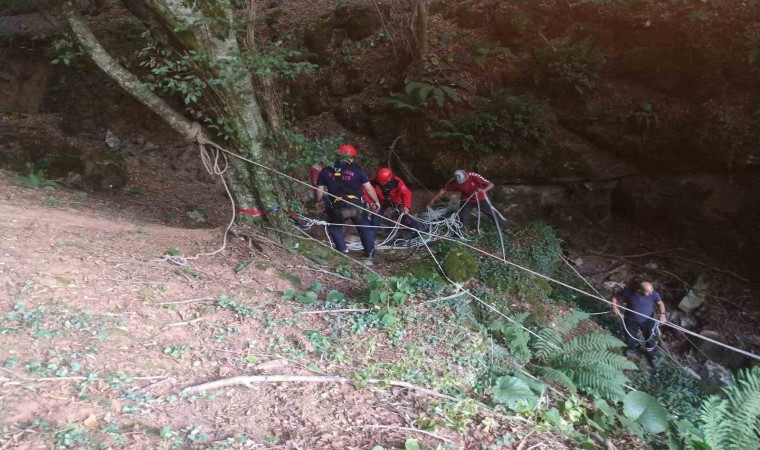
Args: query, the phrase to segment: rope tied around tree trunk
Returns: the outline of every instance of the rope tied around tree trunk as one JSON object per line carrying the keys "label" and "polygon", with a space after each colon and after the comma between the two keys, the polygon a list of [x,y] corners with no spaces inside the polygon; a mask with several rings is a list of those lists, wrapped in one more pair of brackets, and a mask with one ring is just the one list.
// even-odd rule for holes
{"label": "rope tied around tree trunk", "polygon": [[[236,219],[236,211],[234,199],[228,186],[224,175],[228,169],[229,161],[226,153],[231,153],[209,139],[204,133],[201,125],[197,122],[192,122],[190,129],[186,136],[186,140],[191,143],[197,143],[199,148],[200,157],[206,171],[213,176],[219,176],[230,201],[232,212],[232,216],[223,236],[223,241],[221,247],[212,252],[204,253],[199,253],[193,256],[185,256],[163,255],[161,260],[182,267],[186,265],[188,260],[193,260],[198,259],[202,256],[212,256],[221,252],[226,248],[227,242],[227,236]],[[211,147],[210,151],[207,146]]]}

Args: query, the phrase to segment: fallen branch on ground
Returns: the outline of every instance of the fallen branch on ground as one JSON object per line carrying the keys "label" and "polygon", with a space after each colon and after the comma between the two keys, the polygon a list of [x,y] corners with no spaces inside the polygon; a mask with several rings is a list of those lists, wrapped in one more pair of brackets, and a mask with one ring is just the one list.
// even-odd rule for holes
{"label": "fallen branch on ground", "polygon": [[[222,379],[193,386],[184,389],[182,393],[192,393],[217,389],[230,386],[242,385],[251,388],[253,384],[260,383],[289,382],[312,383],[354,383],[354,380],[339,376],[332,376],[328,375],[322,376],[282,375],[268,375],[264,376],[240,376]],[[456,402],[460,401],[460,399],[405,382],[392,380],[388,381],[376,379],[371,379],[366,381],[367,384],[382,384],[409,389],[434,397]]]}
{"label": "fallen branch on ground", "polygon": [[419,433],[435,438],[453,445],[457,445],[455,442],[449,439],[433,433],[415,428],[407,427],[394,426],[384,425],[355,425],[357,426],[352,426],[348,429],[355,428],[364,428],[383,429],[387,429],[403,431],[407,431]]}
{"label": "fallen branch on ground", "polygon": [[336,313],[359,312],[368,312],[372,309],[364,308],[348,308],[346,309],[330,309],[326,310],[308,311],[301,311],[300,314],[311,314],[332,313]]}
{"label": "fallen branch on ground", "polygon": [[328,271],[323,269],[304,266],[296,266],[294,267],[302,268],[308,270],[319,272],[339,278],[348,281],[354,282],[358,282],[358,280],[352,279],[341,275],[337,273]]}
{"label": "fallen branch on ground", "polygon": [[535,430],[531,430],[527,435],[525,435],[518,445],[516,450],[523,450],[529,438],[534,434]]}
{"label": "fallen branch on ground", "polygon": [[[43,382],[66,381],[87,381],[90,377],[80,376],[58,377],[33,378],[29,378],[21,377],[12,373],[13,372],[7,371],[24,382]],[[170,378],[167,376],[149,376],[145,377],[131,377],[132,380],[156,380]],[[7,385],[18,385],[23,383],[20,381],[12,381],[5,384]]]}
{"label": "fallen branch on ground", "polygon": [[166,327],[172,327],[188,325],[196,323],[204,319],[203,317],[200,317],[189,321],[172,323],[167,325]]}
{"label": "fallen branch on ground", "polygon": [[208,301],[215,300],[215,298],[211,297],[202,297],[204,298],[188,299],[190,300],[179,301],[165,302],[155,304],[160,306],[167,305],[184,304],[203,301]]}
{"label": "fallen branch on ground", "polygon": [[460,291],[451,295],[430,300],[423,302],[423,304],[427,304],[432,303],[449,300],[462,296],[467,294],[467,291]]}

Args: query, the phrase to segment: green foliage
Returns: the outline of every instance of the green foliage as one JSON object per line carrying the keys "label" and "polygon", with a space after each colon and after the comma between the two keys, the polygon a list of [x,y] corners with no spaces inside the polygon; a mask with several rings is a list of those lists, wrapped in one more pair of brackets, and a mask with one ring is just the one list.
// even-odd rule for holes
{"label": "green foliage", "polygon": [[564,40],[553,46],[545,46],[536,50],[535,57],[543,73],[545,73],[553,86],[563,91],[585,94],[594,89],[597,82],[597,68],[605,59],[604,53],[595,45],[590,38],[579,42],[573,43],[568,40]]}
{"label": "green foliage", "polygon": [[82,57],[85,53],[78,45],[68,38],[62,38],[57,40],[53,44],[54,51],[55,53],[55,57],[52,61],[53,64],[63,63],[64,65],[68,66],[73,62]]}
{"label": "green foliage", "polygon": [[218,297],[217,307],[220,309],[228,309],[234,311],[237,316],[244,317],[251,317],[254,315],[255,311],[251,308],[243,304],[228,296],[224,293],[220,293]]}
{"label": "green foliage", "polygon": [[320,138],[312,139],[302,134],[296,133],[290,130],[283,130],[276,136],[270,136],[268,143],[285,150],[281,152],[282,168],[289,169],[307,168],[318,162],[322,162],[329,163],[337,154],[337,150],[341,144],[345,143],[345,138],[342,134]]}
{"label": "green foliage", "polygon": [[492,98],[479,101],[476,111],[456,119],[438,121],[445,129],[435,131],[430,134],[431,138],[444,139],[458,143],[466,150],[474,150],[482,152],[507,152],[524,151],[542,147],[548,143],[552,134],[552,122],[551,115],[546,105],[529,94],[515,96],[506,91],[497,91]]}
{"label": "green foliage", "polygon": [[512,53],[507,47],[490,47],[484,44],[476,42],[471,42],[469,45],[471,51],[472,51],[474,60],[480,69],[485,69],[488,59],[493,56],[500,55],[511,55]]}
{"label": "green foliage", "polygon": [[539,397],[533,391],[527,382],[522,379],[512,376],[504,376],[498,378],[493,389],[493,397],[495,402],[503,404],[509,408],[516,411],[528,411],[533,409],[537,404]]}
{"label": "green foliage", "polygon": [[164,354],[177,358],[181,358],[184,354],[190,350],[189,346],[185,344],[170,346],[165,347],[163,351]]}
{"label": "green foliage", "polygon": [[621,355],[617,349],[623,347],[624,343],[607,333],[594,332],[578,335],[568,340],[567,335],[580,321],[588,317],[585,313],[576,311],[555,321],[552,326],[540,330],[538,334],[541,338],[534,340],[536,371],[570,390],[577,388],[594,396],[618,401],[624,397],[623,385],[629,381],[622,370],[636,370],[637,366]]}
{"label": "green foliage", "polygon": [[736,384],[725,388],[723,392],[723,397],[713,396],[706,399],[701,406],[699,419],[700,423],[699,429],[704,432],[704,442],[714,449],[725,449],[736,450],[760,447],[760,367],[739,371]]}
{"label": "green foliage", "polygon": [[631,391],[625,397],[623,401],[625,416],[641,424],[646,431],[653,434],[663,433],[668,428],[668,414],[664,407],[658,403],[655,398],[641,391]]}
{"label": "green foliage", "polygon": [[323,289],[323,285],[319,281],[314,281],[311,288],[303,293],[299,293],[292,289],[286,289],[283,293],[281,297],[282,300],[289,301],[293,300],[304,305],[314,305],[318,300],[319,293],[321,293]]}
{"label": "green foliage", "polygon": [[511,258],[521,263],[526,265],[533,270],[543,274],[550,274],[554,272],[555,266],[561,254],[561,248],[560,241],[552,227],[542,222],[532,222],[516,233],[508,252]]}
{"label": "green foliage", "polygon": [[[588,318],[588,314],[578,311],[574,311],[569,314],[554,321],[550,326],[540,329],[537,333],[538,337],[532,336],[520,326],[509,326],[502,322],[494,327],[501,333],[508,330],[503,336],[511,339],[516,344],[508,344],[517,351],[522,359],[531,361],[534,372],[570,391],[582,390],[594,396],[619,401],[624,397],[623,385],[629,381],[622,370],[636,370],[636,366],[619,353],[616,349],[625,346],[622,342],[608,333],[594,332],[579,334],[574,331],[580,322]],[[524,314],[512,319],[520,324],[525,318]],[[525,340],[530,342],[529,348],[524,345]]]}
{"label": "green foliage", "polygon": [[668,411],[674,418],[691,418],[696,417],[702,400],[700,396],[700,381],[689,374],[685,373],[685,370],[674,364],[663,363],[655,372],[641,372],[635,375],[632,379],[633,386],[642,391],[647,392],[655,397]]}
{"label": "green foliage", "polygon": [[405,450],[420,450],[420,446],[417,440],[412,438],[408,438],[405,442]]}
{"label": "green foliage", "polygon": [[455,89],[448,86],[440,85],[434,85],[423,82],[416,81],[412,81],[405,86],[403,93],[391,93],[389,98],[384,99],[384,102],[398,109],[416,112],[429,108],[433,104],[439,108],[444,108],[446,102],[450,101],[455,103],[459,101],[459,97]]}
{"label": "green foliage", "polygon": [[633,123],[634,127],[641,132],[645,136],[650,130],[659,126],[659,116],[654,107],[653,103],[647,101],[643,101],[629,114],[629,118]]}
{"label": "green foliage", "polygon": [[411,279],[404,277],[382,277],[373,273],[365,275],[365,279],[368,283],[369,287],[369,303],[374,306],[380,308],[390,308],[404,305],[409,297],[415,293],[411,283]]}
{"label": "green foliage", "polygon": [[509,320],[504,319],[500,319],[491,323],[489,330],[494,333],[505,342],[511,354],[519,360],[527,362],[532,356],[532,352],[529,346],[530,340],[530,335],[524,330],[522,325],[529,314],[525,312],[517,314]]}
{"label": "green foliage", "polygon": [[57,183],[54,181],[45,179],[43,170],[39,170],[36,172],[32,172],[26,176],[20,176],[16,177],[17,181],[25,185],[36,189],[38,188],[42,188],[54,190],[57,186]]}

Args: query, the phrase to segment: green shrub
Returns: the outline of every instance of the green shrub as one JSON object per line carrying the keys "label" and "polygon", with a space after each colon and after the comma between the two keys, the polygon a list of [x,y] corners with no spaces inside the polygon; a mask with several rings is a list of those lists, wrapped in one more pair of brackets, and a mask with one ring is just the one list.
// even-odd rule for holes
{"label": "green shrub", "polygon": [[664,364],[656,371],[651,373],[641,372],[632,379],[633,385],[638,389],[649,393],[657,399],[668,410],[670,414],[679,418],[691,418],[697,415],[701,401],[699,383],[700,381],[685,373],[684,370],[673,364]]}
{"label": "green shrub", "polygon": [[506,91],[497,91],[492,98],[480,101],[475,112],[461,118],[438,122],[446,128],[429,134],[433,138],[444,139],[460,143],[465,150],[472,149],[483,152],[509,152],[529,150],[542,147],[548,143],[552,134],[552,122],[551,115],[546,105],[529,94],[515,96]]}
{"label": "green shrub", "polygon": [[554,46],[547,46],[539,48],[535,51],[535,56],[542,73],[546,75],[547,81],[560,90],[584,94],[594,89],[597,82],[597,68],[605,59],[604,54],[590,39],[586,39],[575,44],[565,40]]}

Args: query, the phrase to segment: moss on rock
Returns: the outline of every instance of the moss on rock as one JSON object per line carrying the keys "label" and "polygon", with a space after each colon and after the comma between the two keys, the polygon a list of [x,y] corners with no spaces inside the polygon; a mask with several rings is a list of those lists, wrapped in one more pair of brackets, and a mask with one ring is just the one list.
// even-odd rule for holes
{"label": "moss on rock", "polygon": [[437,282],[441,284],[445,284],[445,282],[439,273],[437,265],[431,260],[424,260],[410,265],[396,271],[394,271],[394,275],[399,276],[411,276],[417,279],[429,279]]}
{"label": "moss on rock", "polygon": [[439,260],[442,268],[446,276],[453,281],[459,283],[468,281],[476,275],[478,271],[478,264],[476,260],[467,248],[460,244],[453,245],[444,247],[436,256]]}

